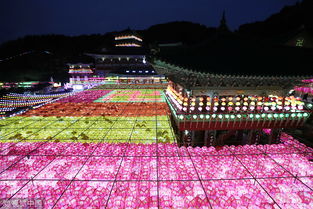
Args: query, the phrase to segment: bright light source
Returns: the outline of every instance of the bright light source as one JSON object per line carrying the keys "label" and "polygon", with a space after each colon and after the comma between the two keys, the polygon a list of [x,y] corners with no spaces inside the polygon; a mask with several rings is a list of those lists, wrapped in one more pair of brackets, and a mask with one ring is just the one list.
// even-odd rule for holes
{"label": "bright light source", "polygon": [[83,90],[84,88],[82,84],[74,84],[73,86],[73,90],[78,91],[79,90]]}

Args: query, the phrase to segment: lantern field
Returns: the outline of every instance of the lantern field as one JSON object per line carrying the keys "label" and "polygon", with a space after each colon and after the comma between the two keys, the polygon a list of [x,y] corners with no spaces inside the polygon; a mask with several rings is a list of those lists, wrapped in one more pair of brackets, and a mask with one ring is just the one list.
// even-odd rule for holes
{"label": "lantern field", "polygon": [[[44,201],[45,208],[62,208],[70,204],[74,207],[84,206],[118,208],[132,207],[155,208],[199,208],[278,207],[289,208],[294,207],[309,208],[312,203],[312,186],[313,164],[308,160],[313,158],[313,150],[300,143],[292,137],[284,133],[280,136],[281,144],[210,147],[192,147],[178,146],[169,115],[179,103],[175,104],[171,103],[161,89],[105,89],[98,87],[90,90],[82,91],[15,116],[0,120],[0,198],[30,198]],[[229,122],[247,120],[256,122],[294,120],[309,117],[308,113],[300,111],[289,113],[270,112],[258,113],[227,113],[217,112],[212,114],[194,113],[190,115],[174,112],[173,116],[180,121],[186,120],[207,122],[220,121]],[[272,130],[263,130],[264,134],[270,134]]]}

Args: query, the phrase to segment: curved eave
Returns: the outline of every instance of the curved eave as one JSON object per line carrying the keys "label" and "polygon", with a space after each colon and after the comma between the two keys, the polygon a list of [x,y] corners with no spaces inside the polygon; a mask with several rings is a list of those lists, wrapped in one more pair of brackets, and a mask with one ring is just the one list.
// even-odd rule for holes
{"label": "curved eave", "polygon": [[[274,88],[283,89],[289,86],[294,86],[301,83],[302,80],[306,79],[313,78],[313,74],[312,76],[263,76],[237,75],[217,74],[209,73],[205,73],[192,70],[169,63],[158,59],[154,59],[151,63],[152,65],[158,73],[163,74],[167,76],[172,80],[187,88],[200,88],[221,87],[230,88],[234,89],[238,87],[239,88]],[[234,84],[233,86],[229,84]]]}

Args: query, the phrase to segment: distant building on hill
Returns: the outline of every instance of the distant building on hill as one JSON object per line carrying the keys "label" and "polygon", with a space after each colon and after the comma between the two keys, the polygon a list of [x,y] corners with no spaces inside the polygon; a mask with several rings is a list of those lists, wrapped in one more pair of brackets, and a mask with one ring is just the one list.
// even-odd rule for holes
{"label": "distant building on hill", "polygon": [[118,47],[142,47],[142,43],[143,41],[141,36],[136,33],[136,32],[129,29],[128,29],[120,33],[118,33],[115,37],[115,46]]}
{"label": "distant building on hill", "polygon": [[147,84],[158,83],[162,82],[164,80],[164,76],[157,75],[156,71],[153,68],[147,60],[146,55],[148,54],[148,50],[143,46],[143,41],[142,37],[132,30],[128,29],[120,33],[117,33],[114,38],[115,43],[115,47],[111,49],[104,49],[99,52],[91,53],[86,53],[87,56],[94,58],[95,63],[95,74],[98,80],[99,81],[107,83],[111,82],[126,83],[143,83]]}
{"label": "distant building on hill", "polygon": [[92,67],[93,64],[91,63],[87,64],[81,63],[76,63],[74,64],[68,63],[68,72],[70,77],[68,87],[71,88],[80,90],[88,87],[91,85],[91,79],[94,74],[94,70]]}
{"label": "distant building on hill", "polygon": [[309,32],[306,28],[302,27],[298,30],[298,31],[291,35],[289,37],[285,42],[284,45],[287,46],[293,47],[308,48],[313,48],[313,34]]}

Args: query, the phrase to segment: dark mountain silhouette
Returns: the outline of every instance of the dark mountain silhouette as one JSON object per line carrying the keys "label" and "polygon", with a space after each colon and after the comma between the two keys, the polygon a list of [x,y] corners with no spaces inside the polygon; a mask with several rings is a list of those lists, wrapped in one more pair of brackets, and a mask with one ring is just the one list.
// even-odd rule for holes
{"label": "dark mountain silhouette", "polygon": [[265,20],[261,22],[257,22],[245,24],[241,25],[238,30],[239,34],[243,36],[266,40],[278,41],[285,38],[290,34],[302,27],[304,27],[311,32],[313,32],[313,0],[304,0],[292,6],[287,6],[283,8],[280,12],[271,16]]}
{"label": "dark mountain silhouette", "polygon": [[[103,51],[103,48],[112,49],[114,45],[114,34],[118,32],[111,32],[103,35],[98,34],[94,35],[72,36],[72,37],[61,35],[52,35],[28,36],[15,40],[6,42],[0,46],[0,81],[44,80],[48,80],[52,76],[56,79],[66,81],[67,79],[66,63],[85,62],[92,62],[92,59],[84,54],[90,52],[94,53]],[[147,46],[153,43],[172,41],[180,41],[187,44],[192,44],[204,40],[214,33],[215,29],[209,28],[202,25],[189,22],[174,22],[153,26],[144,31],[137,31],[140,35],[144,36],[145,45]]]}
{"label": "dark mountain silhouette", "polygon": [[254,40],[248,40],[239,36],[219,36],[215,38],[197,45],[191,46],[165,47],[161,47],[159,53],[156,55],[158,59],[190,70],[194,70],[209,73],[232,75],[249,75],[272,76],[282,76],[293,75],[313,76],[313,69],[312,65],[313,49],[289,47],[277,45],[266,45],[261,42]]}
{"label": "dark mountain silhouette", "polygon": [[213,28],[209,28],[203,25],[184,21],[178,22],[173,22],[162,24],[152,26],[146,30],[140,32],[143,34],[144,38],[147,43],[162,43],[181,42],[185,44],[193,44],[198,43],[207,39],[215,35],[217,29]]}
{"label": "dark mountain silhouette", "polygon": [[[291,72],[291,68],[303,68],[302,71],[312,71],[312,69],[307,69],[307,57],[312,55],[311,49],[287,48],[287,50],[279,48],[278,44],[286,42],[290,34],[294,34],[301,27],[305,27],[308,31],[312,31],[313,12],[313,0],[305,0],[295,5],[283,8],[279,13],[273,15],[262,22],[251,23],[240,26],[236,32],[222,33],[218,28],[209,28],[203,25],[184,21],[161,24],[152,26],[146,30],[136,31],[143,37],[145,47],[149,47],[153,46],[157,48],[159,43],[170,43],[181,42],[183,46],[176,48],[161,49],[161,53],[157,55],[165,59],[171,59],[175,61],[177,56],[180,56],[179,60],[184,60],[182,65],[191,65],[193,61],[198,62],[196,58],[188,55],[196,55],[207,63],[199,62],[200,68],[205,68],[227,73],[236,73],[236,68],[231,69],[232,65],[240,63],[246,66],[246,72],[252,74],[254,72],[248,70],[250,66],[266,67],[267,63],[263,65],[257,64],[259,59],[267,60],[269,64],[272,60],[276,61],[276,66],[288,66]],[[92,62],[93,60],[84,54],[90,52],[94,53],[99,52],[104,48],[109,49],[113,47],[114,43],[113,36],[115,32],[91,35],[74,36],[54,35],[27,36],[16,40],[6,42],[0,45],[0,81],[43,80],[48,80],[52,75],[55,79],[67,81],[66,63],[85,62]],[[204,56],[210,56],[214,61],[207,62],[208,59]],[[295,60],[295,62],[290,64],[290,60]],[[242,65],[237,65],[238,70]],[[272,49],[274,53],[269,53]],[[295,64],[300,62],[300,66]]]}

